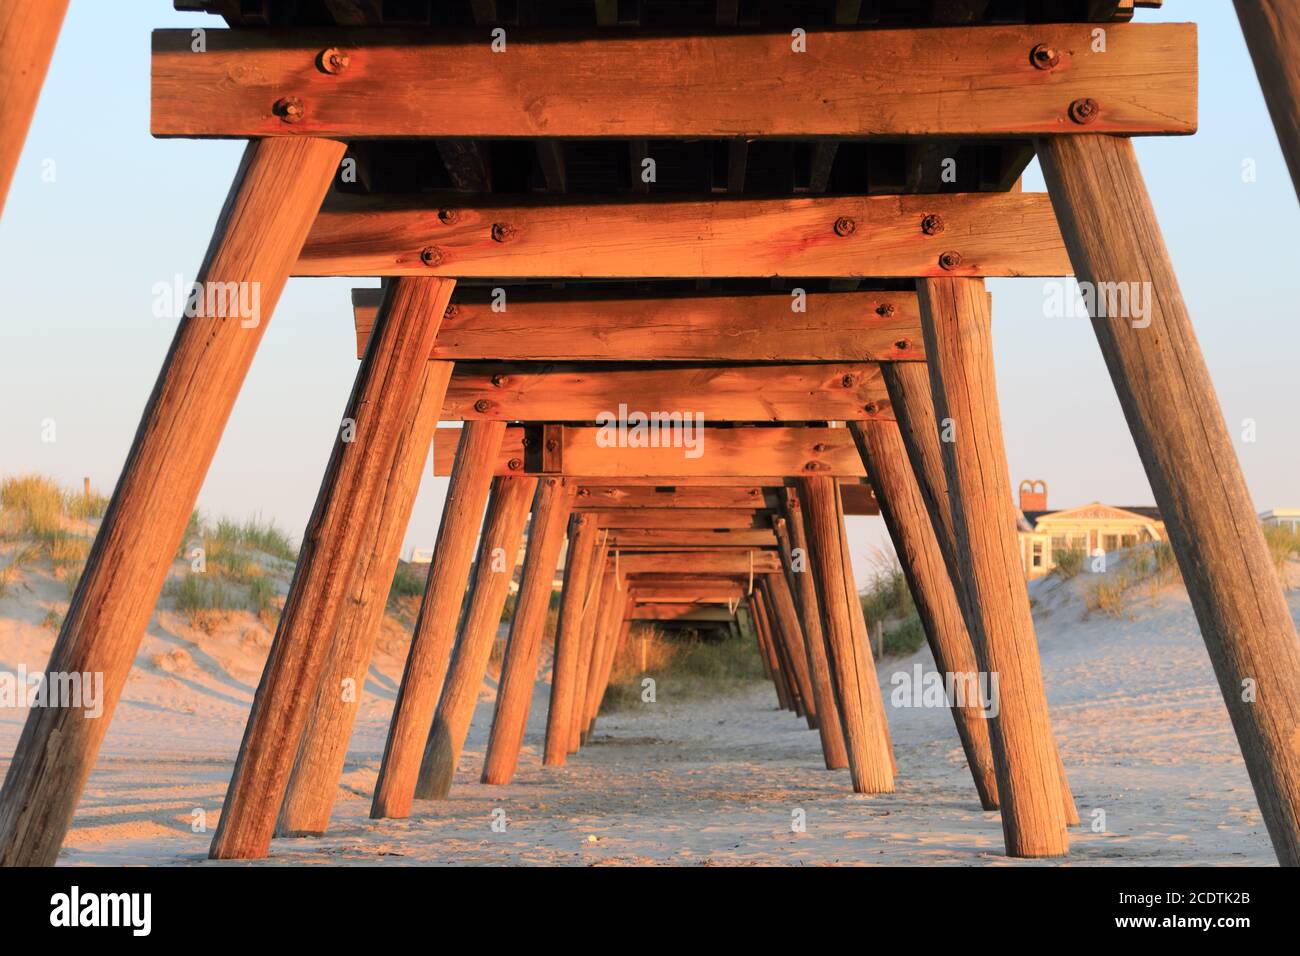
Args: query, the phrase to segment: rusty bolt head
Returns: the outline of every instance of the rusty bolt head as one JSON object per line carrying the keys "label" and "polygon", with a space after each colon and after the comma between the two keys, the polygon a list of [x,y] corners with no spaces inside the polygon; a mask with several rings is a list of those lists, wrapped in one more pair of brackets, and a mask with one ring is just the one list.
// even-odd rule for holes
{"label": "rusty bolt head", "polygon": [[284,122],[292,124],[300,122],[305,117],[305,107],[303,101],[298,97],[282,97],[273,104],[272,112]]}
{"label": "rusty bolt head", "polygon": [[896,349],[900,351],[907,351],[911,349],[911,341],[905,338],[899,340],[894,343]]}
{"label": "rusty bolt head", "polygon": [[521,446],[526,450],[530,450],[535,446],[535,441],[532,437],[526,436],[521,439]]}
{"label": "rusty bolt head", "polygon": [[1036,44],[1030,52],[1030,62],[1036,68],[1042,70],[1050,70],[1060,63],[1060,51],[1046,44]]}
{"label": "rusty bolt head", "polygon": [[1090,124],[1096,120],[1100,112],[1100,107],[1096,100],[1089,98],[1081,98],[1075,100],[1070,104],[1068,112],[1071,120],[1080,125]]}
{"label": "rusty bolt head", "polygon": [[556,439],[552,438],[546,440],[545,445],[546,451],[553,452],[559,447]]}
{"label": "rusty bolt head", "polygon": [[437,247],[431,246],[427,246],[420,251],[420,259],[423,264],[429,267],[433,267],[439,265],[443,260],[443,254]]}
{"label": "rusty bolt head", "polygon": [[822,463],[815,461],[809,461],[804,465],[804,470],[811,472],[817,471],[828,467]]}
{"label": "rusty bolt head", "polygon": [[864,404],[864,412],[869,415],[876,415],[879,411],[879,404],[874,401]]}
{"label": "rusty bolt head", "polygon": [[963,260],[959,252],[953,251],[948,251],[941,254],[938,261],[941,268],[948,270],[952,270],[958,268]]}
{"label": "rusty bolt head", "polygon": [[459,218],[459,214],[457,210],[447,208],[443,208],[438,210],[438,217],[441,222],[445,224],[454,224]]}
{"label": "rusty bolt head", "polygon": [[889,317],[895,314],[896,309],[894,305],[886,303],[882,303],[875,310],[877,314],[883,317]]}
{"label": "rusty bolt head", "polygon": [[838,217],[834,224],[834,230],[837,235],[842,237],[846,237],[855,233],[857,228],[856,221],[849,217]]}
{"label": "rusty bolt head", "polygon": [[826,452],[827,446],[823,443],[819,443],[813,446],[813,450],[818,453]]}
{"label": "rusty bolt head", "polygon": [[499,387],[503,386],[507,383],[508,379],[506,375],[499,373],[492,375],[491,382],[494,386]]}
{"label": "rusty bolt head", "polygon": [[490,407],[490,402],[485,399],[480,399],[475,402],[474,407],[477,412],[482,413],[486,413]]}
{"label": "rusty bolt head", "polygon": [[590,497],[591,493],[589,489],[585,488],[581,488],[577,493],[578,497]]}
{"label": "rusty bolt head", "polygon": [[922,221],[921,227],[924,233],[928,235],[937,235],[944,232],[946,227],[942,217],[936,214],[931,214],[924,217]]}
{"label": "rusty bolt head", "polygon": [[317,57],[317,64],[319,69],[328,74],[337,75],[346,69],[350,61],[349,55],[337,48],[332,47],[321,50]]}
{"label": "rusty bolt head", "polygon": [[851,388],[854,384],[854,376],[851,374],[844,374],[841,379],[841,385],[846,388]]}
{"label": "rusty bolt head", "polygon": [[508,466],[509,470],[520,470],[523,466],[523,461],[518,458],[513,458],[508,461]]}
{"label": "rusty bolt head", "polygon": [[501,243],[507,242],[514,238],[516,232],[515,227],[506,223],[494,223],[491,228],[491,237],[493,241]]}
{"label": "rusty bolt head", "polygon": [[454,304],[449,304],[444,311],[444,318],[454,318],[458,313],[458,307]]}

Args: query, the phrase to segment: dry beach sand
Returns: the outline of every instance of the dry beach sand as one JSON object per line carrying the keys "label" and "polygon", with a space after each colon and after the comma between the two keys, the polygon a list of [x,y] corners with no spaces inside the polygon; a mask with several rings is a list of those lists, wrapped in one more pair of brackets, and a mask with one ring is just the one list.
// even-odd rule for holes
{"label": "dry beach sand", "polygon": [[[778,709],[769,684],[711,698],[676,700],[662,687],[656,702],[602,717],[592,741],[563,769],[542,771],[540,755],[548,682],[539,681],[517,782],[502,788],[477,783],[496,682],[486,681],[451,799],[418,805],[409,821],[370,821],[368,803],[401,670],[406,635],[388,618],[363,700],[331,832],[323,839],[275,841],[267,864],[829,865],[835,864],[1046,865],[1005,859],[997,815],[980,811],[947,710],[890,707],[889,715],[899,769],[897,793],[870,797],[850,793],[847,771],[827,772],[821,762],[817,733]],[[1273,854],[1185,594],[1179,586],[1136,600],[1125,619],[1086,613],[1081,596],[1093,575],[1066,582],[1047,580],[1031,586],[1053,721],[1084,823],[1074,833],[1070,865],[1273,864]],[[206,864],[206,852],[271,636],[245,613],[210,634],[194,630],[175,612],[160,611],[151,625],[59,862],[69,864]],[[0,670],[43,667],[55,635],[41,617],[62,586],[36,578],[0,602]],[[0,709],[0,769],[6,767],[26,715],[22,709]],[[933,663],[925,650],[912,657],[882,661],[878,672],[888,701],[891,674]],[[793,831],[801,810],[807,830]]]}

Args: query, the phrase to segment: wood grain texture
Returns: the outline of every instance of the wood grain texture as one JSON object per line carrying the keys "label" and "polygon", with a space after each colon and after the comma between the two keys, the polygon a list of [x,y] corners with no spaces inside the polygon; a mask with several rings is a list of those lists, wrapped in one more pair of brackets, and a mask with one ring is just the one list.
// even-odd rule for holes
{"label": "wood grain texture", "polygon": [[[461,290],[440,327],[431,358],[461,361],[483,360],[560,362],[675,361],[796,362],[920,361],[925,358],[914,292],[808,293],[802,300],[789,294],[612,297],[594,292],[581,295],[508,290],[503,312],[494,309],[490,299]],[[352,290],[357,344],[359,356],[372,329],[380,289]]]}
{"label": "wood grain texture", "polygon": [[771,619],[762,592],[756,589],[749,597],[752,624],[760,649],[760,654],[764,657],[769,676],[773,683],[780,709],[793,711],[795,707],[794,693],[790,683],[773,633]]}
{"label": "wood grain texture", "polygon": [[502,422],[469,423],[463,428],[439,526],[433,560],[398,693],[372,802],[372,819],[409,817],[424,747],[449,666],[466,585],[492,479],[491,463],[497,456],[504,430]]}
{"label": "wood grain texture", "polygon": [[[1278,859],[1284,865],[1300,865],[1300,659],[1300,642],[1269,552],[1130,142],[1106,137],[1088,137],[1072,147],[1056,140],[1042,143],[1038,151],[1081,275],[1091,281],[1149,283],[1151,308],[1145,328],[1123,317],[1093,319],[1093,327],[1167,529]],[[1246,687],[1254,690],[1253,703],[1243,699]]]}
{"label": "wood grain texture", "polygon": [[785,422],[843,420],[888,417],[888,397],[877,363],[723,365],[603,364],[457,362],[442,414],[443,421],[467,420],[613,422],[633,414],[670,413],[689,423],[745,421]]}
{"label": "wood grain texture", "polygon": [[780,571],[779,557],[773,550],[728,550],[712,552],[693,552],[689,554],[666,552],[658,553],[652,552],[620,553],[619,564],[624,574],[666,574],[675,575],[683,573],[706,575],[747,575],[752,568],[754,574],[775,573]]}
{"label": "wood grain texture", "polygon": [[873,706],[869,688],[861,686],[867,668],[859,664],[858,657],[870,651],[857,641],[851,620],[841,542],[842,524],[837,507],[834,482],[824,477],[801,479],[798,488],[805,518],[810,554],[830,666],[837,693],[854,792],[867,793],[893,792],[894,786],[892,765],[881,746],[887,731],[881,724],[882,711]]}
{"label": "wood grain texture", "polygon": [[778,541],[771,529],[737,530],[725,530],[707,529],[688,531],[665,528],[634,528],[611,531],[608,542],[610,547],[618,547],[626,550],[665,549],[688,549],[730,547],[752,548],[757,547],[775,547]]}
{"label": "wood grain texture", "polygon": [[[883,423],[854,423],[849,426],[859,446],[866,466],[874,481],[883,517],[896,554],[905,575],[938,672],[963,680],[961,687],[967,687],[966,679],[978,680],[979,669],[958,599],[895,422]],[[989,719],[977,695],[967,694],[949,704],[982,807],[986,810],[998,809],[997,784],[988,731]]]}
{"label": "wood grain texture", "polygon": [[366,529],[360,559],[343,602],[336,631],[298,749],[276,827],[276,836],[317,836],[325,833],[336,797],[356,714],[418,489],[420,485],[450,372],[450,362],[429,362],[416,413],[400,432],[392,470],[383,488],[379,519]]}
{"label": "wood grain texture", "polygon": [[1051,729],[1015,524],[1006,503],[1012,499],[995,384],[988,300],[981,281],[966,279],[918,281],[936,418],[952,420],[952,442],[941,442],[944,470],[951,499],[957,553],[974,613],[967,622],[981,672],[998,677],[999,713],[990,730],[1007,853],[1011,856],[1036,857],[1065,855],[1068,851],[1067,821],[1061,797],[1061,773]]}
{"label": "wood grain texture", "polygon": [[621,615],[627,607],[627,597],[624,582],[613,561],[609,561],[599,601],[599,611],[594,634],[592,661],[588,673],[586,696],[583,714],[583,744],[592,731],[606,684],[606,661],[611,652],[611,642],[617,638],[617,631],[613,625],[616,612]]}
{"label": "wood grain texture", "polygon": [[516,769],[536,681],[542,641],[555,575],[576,488],[574,484],[558,478],[545,478],[540,481],[531,521],[523,571],[503,662],[481,780],[484,784],[505,784],[510,782]]}
{"label": "wood grain texture", "polygon": [[1298,197],[1300,197],[1300,7],[1291,0],[1234,0],[1237,15]]}
{"label": "wood grain texture", "polygon": [[[1067,115],[1070,102],[1086,95],[1103,105],[1091,131],[1135,133],[1194,133],[1196,125],[1196,31],[1190,24],[1110,25],[1105,52],[1093,52],[1090,32],[1069,24],[814,32],[804,54],[792,55],[789,32],[686,36],[510,30],[507,53],[495,53],[483,32],[374,30],[208,31],[207,53],[193,55],[189,30],[157,30],[152,37],[152,132],[158,136],[336,136],[342,138],[411,137],[695,138],[937,137],[1066,134],[1082,131]],[[317,53],[328,46],[346,49],[351,61],[345,72],[332,76],[315,67]],[[1028,54],[1040,42],[1061,50],[1062,64],[1051,71],[1036,69]],[[302,120],[286,124],[272,106],[286,95],[302,99]]]}
{"label": "wood grain texture", "polygon": [[303,730],[332,647],[321,635],[336,635],[347,588],[364,556],[363,547],[372,527],[381,522],[385,487],[392,472],[399,434],[417,410],[428,369],[425,349],[436,335],[436,325],[427,318],[443,314],[455,282],[425,279],[393,282],[381,308],[381,324],[362,362],[342,420],[353,423],[352,439],[344,427],[337,436],[316,503],[304,536],[299,558],[252,708],[210,852],[211,859],[261,858],[267,854]]}
{"label": "wood grain texture", "polygon": [[605,524],[610,526],[615,517],[614,512],[624,509],[667,508],[678,509],[760,509],[776,507],[778,503],[777,494],[756,484],[749,486],[692,486],[679,488],[675,486],[649,484],[638,486],[584,484],[578,488],[573,508],[583,511],[597,511],[610,515]]}
{"label": "wood grain texture", "polygon": [[[850,278],[945,275],[996,276],[1061,276],[1072,271],[1048,199],[1041,193],[956,193],[952,194],[666,200],[573,197],[538,199],[427,194],[409,196],[334,194],[317,219],[293,274],[304,276],[444,275],[461,278],[728,278],[784,276]],[[922,230],[923,219],[937,214],[945,226],[941,234],[929,235]],[[944,252],[957,252],[961,261],[948,271],[938,261]],[[834,228],[839,219],[852,219],[855,231],[842,237]],[[494,227],[510,230],[508,241],[493,240]]]}
{"label": "wood grain texture", "polygon": [[94,761],[231,410],[306,232],[343,154],[342,143],[311,139],[296,141],[255,142],[248,144],[196,280],[201,283],[249,282],[260,285],[261,321],[249,329],[232,317],[190,316],[180,321],[49,660],[48,671],[103,673],[103,716],[87,721],[78,709],[41,708],[30,711],[0,794],[0,865],[53,865]]}
{"label": "wood grain texture", "polygon": [[[820,475],[861,478],[866,475],[851,437],[845,429],[816,427],[704,428],[703,443],[699,457],[687,457],[685,447],[601,447],[601,430],[593,427],[565,427],[562,445],[565,476],[599,479],[628,478],[664,478],[677,485],[688,479],[740,478],[752,482],[757,475],[785,476]],[[496,474],[525,473],[524,429],[513,426],[508,429],[494,469]],[[434,475],[448,475],[452,462],[451,448],[460,430],[440,427],[434,436]]]}
{"label": "wood grain texture", "polygon": [[0,95],[0,214],[2,214],[7,196],[68,6],[68,0],[8,0],[0,9]]}
{"label": "wood grain texture", "polygon": [[604,582],[608,576],[609,558],[607,543],[608,532],[602,528],[598,533],[595,545],[595,555],[585,591],[577,662],[570,714],[568,718],[568,754],[576,754],[581,747],[585,730],[585,711],[588,686],[595,648],[597,627],[601,613],[601,600],[604,594]]}
{"label": "wood grain texture", "polygon": [[639,529],[665,531],[677,533],[719,530],[736,531],[761,531],[768,527],[766,518],[761,512],[746,508],[728,509],[679,509],[669,506],[654,508],[583,512],[599,514],[601,527],[617,532]]}
{"label": "wood grain texture", "polygon": [[765,600],[772,612],[777,636],[782,640],[786,653],[786,658],[792,666],[793,678],[797,688],[801,706],[808,728],[815,730],[818,726],[816,700],[812,686],[804,636],[786,578],[782,573],[760,577],[758,584],[763,590]]}
{"label": "wood grain texture", "polygon": [[537,479],[528,477],[496,477],[479,543],[479,547],[469,599],[448,673],[427,740],[415,791],[416,799],[445,799],[449,792],[487,669],[509,588],[516,566],[525,526],[537,486]]}
{"label": "wood grain texture", "polygon": [[579,513],[572,516],[569,529],[569,543],[560,608],[557,622],[553,671],[547,718],[543,760],[543,766],[563,766],[567,759],[570,721],[577,692],[577,677],[581,647],[581,630],[586,594],[595,558],[595,546],[599,532],[597,517]]}
{"label": "wood grain texture", "polygon": [[783,570],[790,586],[804,635],[814,702],[818,715],[818,728],[826,770],[847,769],[848,761],[837,695],[829,665],[820,609],[809,556],[809,546],[801,507],[796,491],[792,488],[784,491],[783,517],[774,520],[773,524],[780,543]]}

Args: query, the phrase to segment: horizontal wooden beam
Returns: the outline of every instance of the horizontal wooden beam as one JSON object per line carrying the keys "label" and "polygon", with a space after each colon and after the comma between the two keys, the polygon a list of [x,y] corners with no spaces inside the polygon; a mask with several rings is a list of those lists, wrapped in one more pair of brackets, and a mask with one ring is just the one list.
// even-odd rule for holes
{"label": "horizontal wooden beam", "polygon": [[724,607],[674,604],[636,604],[630,609],[629,616],[632,620],[721,622],[733,620],[735,616],[733,612]]}
{"label": "horizontal wooden beam", "polygon": [[754,574],[781,572],[779,554],[772,550],[751,550],[733,549],[724,551],[679,553],[665,552],[644,552],[621,554],[619,558],[620,569],[627,574],[644,574],[663,573],[676,575],[681,573],[746,575],[752,570]]}
{"label": "horizontal wooden beam", "polygon": [[456,363],[439,420],[566,421],[618,425],[621,421],[630,439],[636,434],[639,419],[642,430],[659,428],[648,415],[673,415],[671,427],[681,430],[685,440],[709,422],[867,420],[892,418],[891,404],[878,363],[710,365],[527,363]]}
{"label": "horizontal wooden beam", "polygon": [[584,511],[609,512],[624,509],[747,509],[754,510],[778,508],[781,501],[775,491],[764,489],[761,485],[739,486],[690,486],[658,485],[626,486],[581,484],[573,501],[572,509]]}
{"label": "horizontal wooden beam", "polygon": [[[852,436],[846,428],[802,427],[703,428],[702,453],[690,458],[683,447],[651,448],[604,447],[596,440],[603,430],[590,427],[564,427],[561,442],[562,472],[542,472],[525,445],[525,428],[517,426],[507,428],[495,475],[550,474],[590,478],[665,478],[677,483],[690,478],[738,478],[753,481],[756,476],[796,476],[819,475],[846,477],[866,477]],[[449,476],[461,430],[439,427],[434,435],[434,475]]]}
{"label": "horizontal wooden beam", "polygon": [[719,581],[712,583],[698,580],[679,584],[661,584],[639,583],[628,588],[634,602],[647,603],[678,604],[705,604],[738,601],[744,596],[744,587],[737,581]]}
{"label": "horizontal wooden beam", "polygon": [[[642,138],[999,137],[1097,132],[1132,135],[1196,131],[1196,29],[1192,24],[1109,25],[1103,49],[1096,49],[1090,30],[1075,24],[811,32],[805,38],[807,53],[794,52],[790,33],[655,36],[602,32],[599,37],[511,29],[504,52],[497,52],[487,32],[372,30],[206,31],[206,52],[195,53],[190,29],[155,30],[152,45],[152,131],[156,136],[251,137],[298,135],[350,139],[390,137],[545,138]],[[1071,103],[1090,98],[1100,107],[1084,124],[1072,119]],[[348,57],[343,69],[323,63],[329,49]],[[1054,65],[1031,55],[1040,44],[1059,57]]]}
{"label": "horizontal wooden beam", "polygon": [[612,533],[629,529],[704,530],[718,529],[737,530],[749,530],[770,528],[770,521],[764,512],[751,509],[694,509],[655,508],[651,509],[623,509],[597,515],[596,520],[601,529],[610,529]]}
{"label": "horizontal wooden beam", "polygon": [[[494,305],[488,290],[459,290],[441,325],[430,358],[457,361],[491,360],[508,361],[901,361],[925,359],[915,292],[866,292],[791,294],[640,296],[579,295],[512,289]],[[358,359],[362,356],[374,324],[382,289],[353,289]]]}
{"label": "horizontal wooden beam", "polygon": [[293,272],[299,276],[365,276],[436,275],[457,278],[654,278],[1014,276],[1063,276],[1073,274],[1050,201],[1045,193],[956,193],[946,194],[688,200],[483,197],[425,194],[406,196],[336,194],[322,207]]}
{"label": "horizontal wooden beam", "polygon": [[687,549],[729,547],[775,547],[778,542],[772,528],[762,529],[731,530],[670,528],[625,528],[611,531],[608,537],[608,547],[623,549]]}

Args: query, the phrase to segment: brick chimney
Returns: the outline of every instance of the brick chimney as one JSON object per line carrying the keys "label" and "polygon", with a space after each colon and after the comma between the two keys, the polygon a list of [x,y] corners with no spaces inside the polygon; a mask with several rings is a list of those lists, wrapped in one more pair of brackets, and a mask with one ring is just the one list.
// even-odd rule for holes
{"label": "brick chimney", "polygon": [[1025,480],[1020,483],[1019,490],[1019,505],[1021,512],[1039,512],[1048,510],[1047,501],[1047,487],[1045,482],[1041,480]]}

